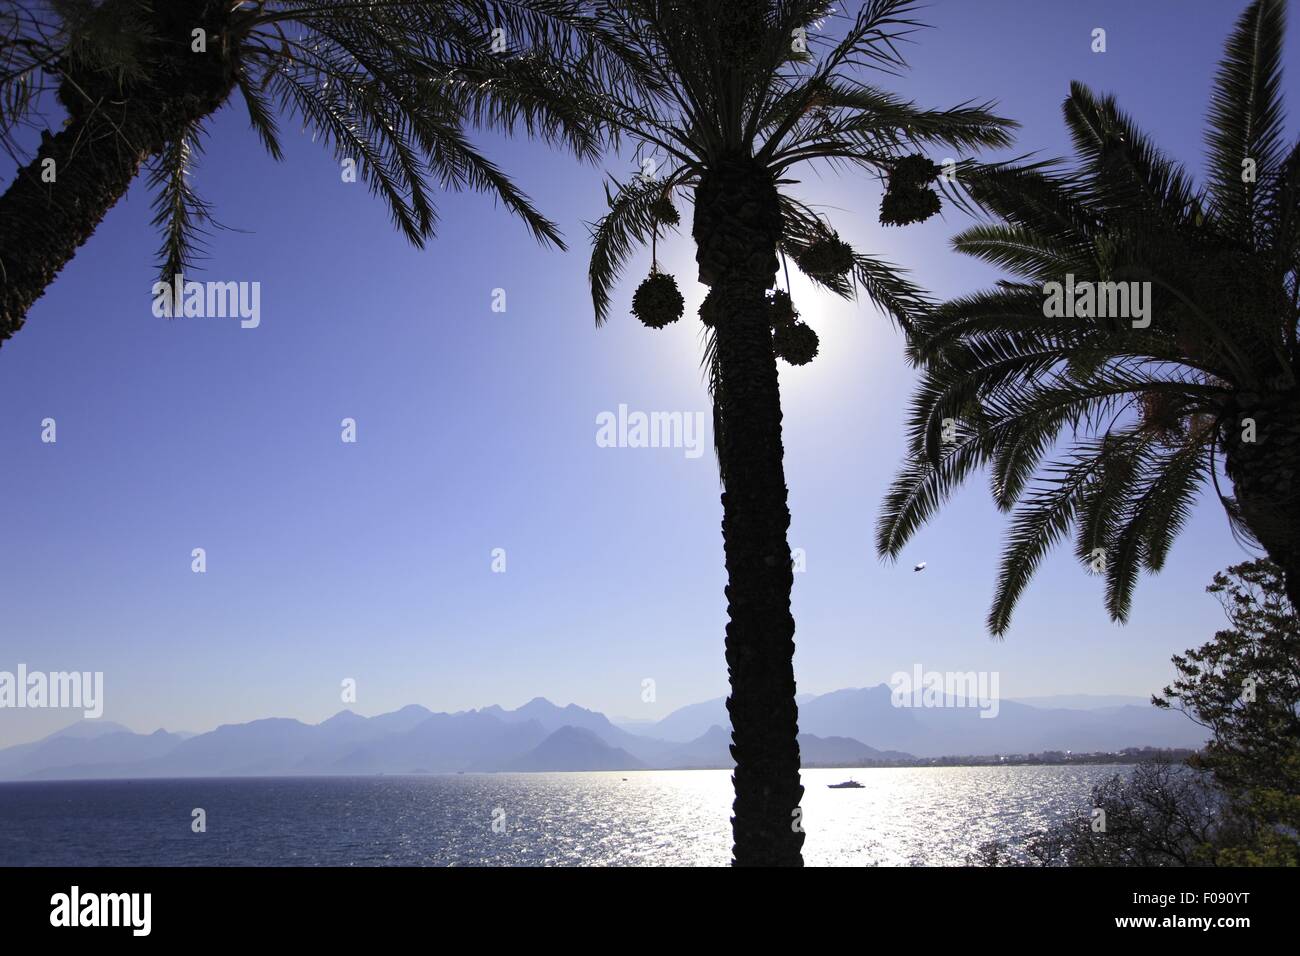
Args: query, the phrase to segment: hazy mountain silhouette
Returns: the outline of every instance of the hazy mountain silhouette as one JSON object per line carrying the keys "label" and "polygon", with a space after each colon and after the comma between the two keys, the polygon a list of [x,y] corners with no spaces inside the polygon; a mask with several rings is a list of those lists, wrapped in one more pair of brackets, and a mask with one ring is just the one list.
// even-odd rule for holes
{"label": "hazy mountain silhouette", "polygon": [[436,772],[504,769],[511,760],[535,747],[548,736],[546,729],[535,720],[508,722],[480,712],[430,714],[427,719],[400,733],[380,738],[331,758],[327,753],[297,767],[298,772],[399,772],[416,767]]}
{"label": "hazy mountain silhouette", "polygon": [[546,730],[553,732],[563,727],[576,727],[590,731],[604,743],[612,747],[624,749],[643,764],[664,765],[671,757],[675,748],[672,742],[654,735],[640,735],[616,726],[603,714],[572,704],[561,707],[542,697],[537,697],[511,712],[494,704],[473,713],[485,714],[509,722],[534,720]]}
{"label": "hazy mountain silhouette", "polygon": [[643,769],[646,765],[623,749],[609,746],[590,730],[574,726],[564,726],[552,733],[536,747],[509,763],[509,769],[519,771],[571,771]]}
{"label": "hazy mountain silhouette", "polygon": [[730,766],[733,762],[730,753],[730,731],[722,726],[715,724],[697,738],[679,746],[674,753],[674,766],[681,768]]}
{"label": "hazy mountain silhouette", "polygon": [[725,706],[725,698],[721,697],[680,708],[657,722],[639,728],[638,732],[650,737],[683,743],[692,742],[708,732],[713,726],[730,727],[730,719]]}
{"label": "hazy mountain silhouette", "polygon": [[904,751],[921,756],[1012,754],[1048,751],[1116,751],[1130,746],[1199,747],[1207,737],[1203,730],[1182,715],[1149,707],[1122,706],[1087,710],[1034,707],[1008,700],[999,701],[996,718],[985,718],[978,707],[894,707],[890,686],[883,684],[874,687],[838,691],[814,698],[800,707],[800,728],[810,733],[871,739],[873,746]]}
{"label": "hazy mountain silhouette", "polygon": [[[395,773],[477,771],[606,770],[732,766],[727,715],[722,698],[681,708],[656,723],[638,724],[636,734],[596,712],[572,704],[561,707],[539,696],[513,711],[495,705],[457,713],[436,713],[417,705],[368,718],[345,709],[316,725],[281,717],[227,725],[193,736],[174,733],[134,734],[118,723],[83,720],[41,740],[0,750],[0,779]],[[1204,741],[1203,730],[1179,714],[1132,706],[1098,706],[1087,709],[1030,706],[1021,702],[1001,700],[996,719],[981,718],[978,708],[909,708],[893,706],[888,685],[800,697],[800,746],[804,765],[854,765],[953,755],[1025,754],[1050,750],[1111,751],[1140,746],[1198,748]]]}
{"label": "hazy mountain silhouette", "polygon": [[[798,736],[802,765],[807,766],[841,766],[877,762],[906,761],[912,759],[912,755],[896,751],[879,751],[854,739],[843,737],[820,737],[802,732]],[[728,767],[734,764],[730,754],[730,731],[720,725],[714,725],[700,737],[681,746],[675,754],[672,766],[681,768],[700,767]]]}
{"label": "hazy mountain silhouette", "polygon": [[106,723],[100,732],[75,724],[40,741],[0,751],[0,777],[27,776],[54,769],[79,765],[132,763],[159,757],[173,751],[185,738],[159,730],[150,735],[136,734],[120,724]]}
{"label": "hazy mountain silhouette", "polygon": [[132,733],[129,728],[117,723],[100,719],[82,719],[37,741],[17,745],[0,751],[0,776],[8,775],[8,768],[24,766],[24,760],[30,760],[28,766],[41,764],[39,758],[33,759],[28,756],[62,738],[91,738],[116,733]]}
{"label": "hazy mountain silhouette", "polygon": [[1035,707],[1052,709],[1059,708],[1083,710],[1122,706],[1147,707],[1151,698],[1129,695],[1101,695],[1075,694],[1073,695],[1062,695],[1012,698],[1015,702]]}
{"label": "hazy mountain silhouette", "polygon": [[[898,751],[922,757],[1032,753],[1050,750],[1114,751],[1133,746],[1198,748],[1207,737],[1202,728],[1179,714],[1146,706],[1104,706],[1080,710],[1057,706],[1034,706],[1010,700],[1000,700],[996,718],[982,718],[977,707],[912,708],[894,706],[890,686],[882,684],[873,687],[845,689],[799,699],[799,725],[801,732],[825,738],[844,737],[866,742],[882,751]],[[693,742],[708,732],[712,726],[728,726],[724,697],[681,708],[655,723],[638,727],[638,732],[648,737]],[[1055,698],[1040,698],[1046,705]]]}
{"label": "hazy mountain silhouette", "polygon": [[914,755],[899,751],[881,751],[848,737],[837,736],[819,737],[812,734],[802,733],[798,735],[802,766],[843,766],[874,762],[906,761],[912,759]]}

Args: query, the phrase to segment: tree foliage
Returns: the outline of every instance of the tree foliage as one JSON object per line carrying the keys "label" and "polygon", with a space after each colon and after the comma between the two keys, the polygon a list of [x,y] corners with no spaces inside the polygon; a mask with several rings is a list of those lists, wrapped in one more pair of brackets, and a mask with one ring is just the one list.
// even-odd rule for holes
{"label": "tree foliage", "polygon": [[[1280,0],[1255,0],[1241,17],[1227,43],[1208,119],[1209,167],[1205,185],[1197,189],[1181,166],[1161,152],[1114,100],[1075,82],[1063,107],[1075,159],[974,168],[965,176],[969,194],[987,219],[956,236],[954,248],[1011,273],[994,288],[942,303],[915,322],[913,358],[924,369],[908,415],[909,457],[887,494],[877,528],[878,552],[894,557],[965,479],[987,467],[994,502],[1012,516],[987,627],[1001,636],[1036,569],[1053,546],[1072,537],[1076,559],[1105,578],[1105,606],[1113,620],[1126,621],[1139,573],[1159,572],[1200,491],[1212,486],[1238,535],[1252,542],[1257,537],[1219,481],[1225,446],[1253,404],[1270,395],[1295,395],[1300,356],[1295,345],[1300,297],[1300,146],[1283,143],[1279,84],[1284,5]],[[1055,314],[1044,305],[1049,284],[1069,280],[1100,290],[1149,283],[1148,323],[1113,314]]]}
{"label": "tree foliage", "polygon": [[[332,151],[337,161],[354,162],[359,177],[384,201],[403,236],[418,246],[433,235],[437,222],[436,189],[473,189],[493,195],[543,241],[563,246],[558,229],[471,139],[473,129],[526,133],[567,147],[586,160],[597,156],[603,142],[555,60],[584,47],[578,25],[582,3],[553,0],[213,0],[219,31],[205,42],[234,64],[236,97],[263,147],[276,159],[282,158],[282,124],[298,126]],[[19,165],[32,134],[57,122],[60,113],[94,112],[103,91],[71,77],[100,76],[119,95],[161,102],[169,92],[150,59],[156,4],[181,0],[15,0],[0,11],[0,144]],[[163,235],[159,272],[167,279],[194,263],[213,215],[190,185],[206,122],[161,131],[168,145],[151,159],[156,222]]]}
{"label": "tree foliage", "polygon": [[[675,231],[680,223],[657,218],[654,204],[669,200],[676,209],[691,201],[702,176],[727,156],[753,157],[780,186],[782,229],[778,251],[798,265],[810,247],[834,232],[825,216],[793,194],[795,168],[815,163],[886,178],[904,156],[929,148],[962,151],[1008,145],[1011,122],[993,114],[991,104],[967,102],[945,110],[924,109],[882,88],[874,80],[905,69],[899,45],[919,27],[914,0],[866,0],[842,10],[824,0],[630,0],[617,4],[592,4],[584,30],[599,48],[564,70],[593,95],[584,107],[611,132],[617,145],[629,145],[642,172],[626,181],[613,179],[606,188],[609,211],[589,228],[592,244],[589,274],[597,326],[608,318],[612,292],[635,250]],[[813,283],[847,299],[861,290],[906,331],[930,302],[899,268],[883,258],[852,249],[848,273],[808,272]],[[712,329],[705,328],[704,365],[718,423],[724,406]],[[974,167],[973,160],[963,159],[953,167],[960,172]]]}
{"label": "tree foliage", "polygon": [[[1135,766],[1131,776],[1116,775],[1093,788],[1090,804],[1051,827],[1016,841],[993,841],[980,847],[967,861],[974,865],[1115,866],[1300,866],[1300,620],[1286,593],[1280,570],[1265,559],[1235,565],[1216,575],[1207,590],[1219,598],[1230,625],[1203,646],[1172,657],[1178,678],[1151,701],[1158,708],[1179,710],[1212,734],[1205,748],[1182,765],[1158,761]],[[1100,810],[1105,826],[1095,825]]]}

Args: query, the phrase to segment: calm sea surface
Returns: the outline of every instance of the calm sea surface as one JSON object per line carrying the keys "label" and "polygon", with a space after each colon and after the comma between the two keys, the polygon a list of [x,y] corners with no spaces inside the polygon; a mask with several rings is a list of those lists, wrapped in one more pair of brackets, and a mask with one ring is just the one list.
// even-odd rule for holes
{"label": "calm sea surface", "polygon": [[[617,773],[515,774],[0,783],[0,865],[726,865],[729,859],[730,771],[649,771]],[[955,865],[985,840],[1013,842],[1088,802],[1091,785],[1128,768],[1109,766],[804,770],[805,861],[810,865]],[[192,810],[206,810],[206,833],[191,832]],[[853,776],[865,789],[829,790],[827,785]]]}

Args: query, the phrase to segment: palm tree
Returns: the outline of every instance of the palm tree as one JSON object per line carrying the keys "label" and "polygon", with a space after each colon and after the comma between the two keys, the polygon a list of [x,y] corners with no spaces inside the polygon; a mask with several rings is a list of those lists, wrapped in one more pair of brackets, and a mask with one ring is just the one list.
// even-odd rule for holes
{"label": "palm tree", "polygon": [[[928,218],[940,205],[933,187],[941,169],[923,157],[904,155],[929,143],[960,149],[1007,144],[1009,124],[982,106],[966,104],[947,111],[925,111],[856,77],[867,68],[895,71],[904,65],[895,44],[913,25],[911,0],[867,0],[854,16],[832,16],[832,4],[821,0],[631,0],[593,9],[590,31],[625,72],[625,82],[585,79],[595,92],[587,109],[617,135],[637,144],[637,158],[663,161],[664,168],[607,189],[610,211],[592,227],[591,285],[598,326],[608,317],[611,289],[634,249],[679,226],[678,200],[691,201],[699,280],[710,288],[701,311],[722,493],[729,622],[726,637],[734,778],[734,863],[741,865],[800,865],[803,838],[793,659],[792,574],[776,356],[803,365],[817,354],[817,336],[797,315],[786,289],[773,292],[780,256],[789,256],[816,284],[847,298],[859,287],[905,328],[926,300],[893,265],[851,249],[818,213],[788,192],[794,167],[814,161],[867,169],[890,179],[881,220],[896,224]],[[675,281],[652,261],[651,273],[634,294],[633,311],[647,325],[656,329],[681,317],[684,302]],[[827,30],[843,26],[837,40]]]}
{"label": "palm tree", "polygon": [[[1158,572],[1200,489],[1213,486],[1238,536],[1261,545],[1284,571],[1291,600],[1300,599],[1300,394],[1297,388],[1300,240],[1300,146],[1284,143],[1280,66],[1284,21],[1283,0],[1255,0],[1235,24],[1218,71],[1207,124],[1208,177],[1200,189],[1147,139],[1109,97],[1100,98],[1077,82],[1063,106],[1077,160],[977,170],[966,183],[975,201],[996,218],[954,238],[956,249],[1007,269],[1015,277],[996,288],[943,304],[917,323],[916,360],[927,365],[910,412],[910,458],[889,492],[878,528],[878,549],[893,556],[963,478],[989,464],[995,501],[1004,512],[1015,509],[988,624],[996,635],[1006,631],[1015,605],[1047,549],[1072,530],[1077,558],[1106,577],[1106,607],[1113,620],[1125,621],[1139,572]],[[1058,314],[1044,303],[1048,283],[1067,283],[1150,283],[1150,320]],[[1232,482],[1232,497],[1219,480],[1220,465]]]}
{"label": "palm tree", "polygon": [[[144,164],[151,163],[157,225],[164,231],[160,273],[167,281],[187,267],[210,211],[187,182],[205,125],[215,112],[238,94],[263,145],[273,157],[281,158],[277,118],[287,115],[329,145],[384,199],[403,234],[417,246],[432,235],[437,218],[428,180],[493,193],[542,240],[563,246],[556,229],[465,135],[466,124],[525,129],[594,159],[600,141],[566,102],[565,83],[543,51],[574,44],[571,17],[576,5],[554,0],[17,0],[0,13],[0,142],[21,167],[0,199],[0,344],[20,328],[30,307],[125,192]],[[23,130],[42,132],[36,156],[27,163],[17,140]],[[45,112],[57,102],[66,116],[61,130],[45,130]],[[525,53],[518,44],[531,39],[537,42]]]}

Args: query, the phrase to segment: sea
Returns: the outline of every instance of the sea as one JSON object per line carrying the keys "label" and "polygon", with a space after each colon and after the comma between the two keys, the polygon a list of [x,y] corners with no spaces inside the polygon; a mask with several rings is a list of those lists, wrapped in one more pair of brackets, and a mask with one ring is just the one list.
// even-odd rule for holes
{"label": "sea", "polygon": [[[0,783],[0,866],[720,866],[729,863],[731,790],[730,771],[721,770],[562,773],[233,778]],[[959,866],[984,842],[996,840],[1019,846],[1036,831],[1090,804],[1091,786],[1131,768],[1105,765],[804,769],[804,861],[817,866]],[[829,789],[850,778],[863,784],[862,789]]]}

